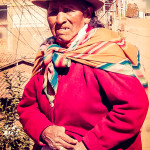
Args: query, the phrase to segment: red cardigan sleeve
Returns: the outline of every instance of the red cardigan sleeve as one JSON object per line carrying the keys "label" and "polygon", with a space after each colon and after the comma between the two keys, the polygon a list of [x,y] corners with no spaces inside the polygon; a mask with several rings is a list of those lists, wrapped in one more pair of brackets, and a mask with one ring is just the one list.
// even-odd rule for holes
{"label": "red cardigan sleeve", "polygon": [[112,107],[111,111],[100,121],[97,124],[94,128],[87,133],[85,137],[83,137],[83,141],[88,148],[90,150],[94,150],[98,149],[105,150],[111,149],[113,148],[122,142],[131,138],[141,131],[140,130],[146,116],[148,108],[148,98],[145,91],[143,87],[140,83],[137,78],[130,76],[115,73],[103,71],[95,68],[94,72],[97,79],[101,88],[103,89]]}
{"label": "red cardigan sleeve", "polygon": [[44,145],[46,145],[39,141],[40,137],[41,134],[44,129],[52,124],[44,114],[40,112],[40,111],[37,100],[37,90],[39,82],[38,81],[38,77],[36,74],[34,77],[30,79],[30,80],[27,84],[24,91],[23,97],[21,101],[18,105],[17,110],[20,117],[20,121],[22,124],[26,133],[38,144],[42,146]]}

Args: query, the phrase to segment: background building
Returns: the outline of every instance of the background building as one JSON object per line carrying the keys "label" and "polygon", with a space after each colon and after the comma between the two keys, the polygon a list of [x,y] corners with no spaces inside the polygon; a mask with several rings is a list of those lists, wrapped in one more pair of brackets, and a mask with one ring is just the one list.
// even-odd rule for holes
{"label": "background building", "polygon": [[[33,64],[36,53],[40,45],[47,37],[52,36],[48,26],[46,18],[46,11],[40,8],[33,5],[30,0],[0,0],[0,80],[1,82],[0,87],[2,87],[0,90],[0,98],[5,95],[3,78],[2,71],[7,70],[12,74],[13,74],[12,78],[15,78],[15,71],[20,70],[24,72],[25,82],[27,82],[30,77]],[[103,0],[105,4],[97,13],[99,14],[99,18],[104,24],[108,28],[113,30],[117,32],[124,38],[129,42],[139,47],[141,54],[141,59],[145,67],[147,77],[150,85],[150,77],[149,79],[150,71],[150,53],[149,49],[150,45],[150,11],[146,9],[146,2],[141,0]],[[150,134],[150,117],[149,112],[142,130],[143,150],[150,150],[150,144],[149,140]],[[148,92],[150,98],[150,89]]]}

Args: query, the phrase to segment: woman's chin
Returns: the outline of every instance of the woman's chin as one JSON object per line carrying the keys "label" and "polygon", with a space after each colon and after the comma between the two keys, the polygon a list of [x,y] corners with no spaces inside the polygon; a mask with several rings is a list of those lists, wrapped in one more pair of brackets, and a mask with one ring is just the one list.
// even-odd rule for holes
{"label": "woman's chin", "polygon": [[74,38],[75,39],[77,35],[73,35],[69,36],[66,34],[61,35],[63,34],[54,36],[56,38],[56,42],[60,44],[62,46],[68,47],[70,44],[70,42],[71,44],[73,40],[74,42]]}
{"label": "woman's chin", "polygon": [[68,42],[69,44],[71,40],[69,39],[70,40],[63,38],[56,38],[57,43],[64,45],[68,44]]}

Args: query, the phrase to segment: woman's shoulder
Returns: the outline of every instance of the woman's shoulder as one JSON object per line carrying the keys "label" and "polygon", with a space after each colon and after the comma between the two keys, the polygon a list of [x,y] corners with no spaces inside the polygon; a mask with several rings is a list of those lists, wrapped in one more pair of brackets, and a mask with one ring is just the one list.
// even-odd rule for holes
{"label": "woman's shoulder", "polygon": [[96,38],[98,35],[99,39],[99,40],[104,41],[110,41],[117,38],[120,38],[119,34],[116,32],[106,28],[98,28],[95,34]]}
{"label": "woman's shoulder", "polygon": [[56,43],[56,39],[52,36],[48,38],[40,45],[43,46],[41,45],[51,44],[55,44]]}
{"label": "woman's shoulder", "polygon": [[42,70],[40,71],[36,74],[33,76],[31,76],[31,77],[27,83],[26,86],[36,86],[40,84],[40,82],[41,84],[44,78],[44,76]]}

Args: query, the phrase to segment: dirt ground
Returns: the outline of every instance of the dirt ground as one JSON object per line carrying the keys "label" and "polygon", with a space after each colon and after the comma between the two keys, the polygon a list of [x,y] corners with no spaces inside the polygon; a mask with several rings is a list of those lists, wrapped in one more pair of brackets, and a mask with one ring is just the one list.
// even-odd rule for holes
{"label": "dirt ground", "polygon": [[[145,71],[148,82],[150,87],[150,19],[127,19],[123,21],[123,23],[125,27],[124,36],[126,37],[126,41],[127,41],[135,45],[139,48],[141,55],[141,60],[143,63],[145,67]],[[150,109],[149,111],[146,118],[145,122],[142,129],[142,140],[143,150],[150,150],[150,144],[149,140],[150,136]],[[150,89],[149,87],[148,95],[150,101]]]}

